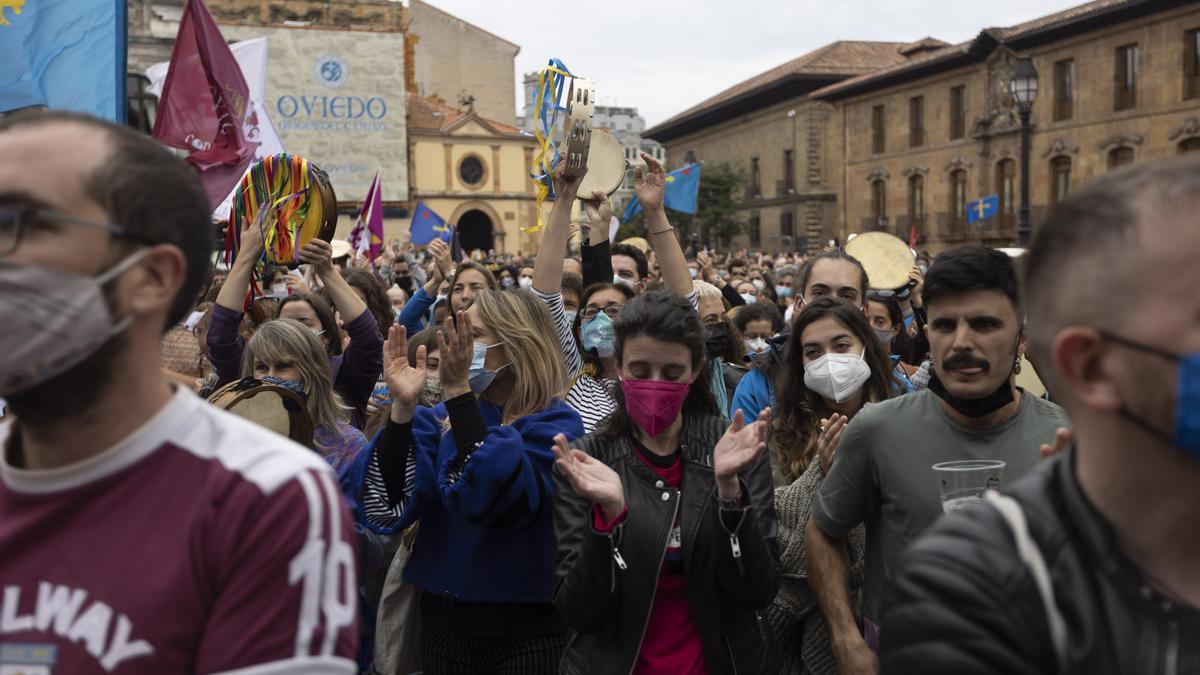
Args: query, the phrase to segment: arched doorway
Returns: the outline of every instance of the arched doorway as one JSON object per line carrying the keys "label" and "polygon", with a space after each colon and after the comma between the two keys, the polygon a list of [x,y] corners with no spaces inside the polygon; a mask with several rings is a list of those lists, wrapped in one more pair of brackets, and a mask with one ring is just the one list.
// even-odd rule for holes
{"label": "arched doorway", "polygon": [[484,211],[473,209],[467,211],[460,216],[457,223],[459,238],[459,243],[462,249],[466,253],[476,250],[488,251],[494,249],[493,234],[493,221]]}

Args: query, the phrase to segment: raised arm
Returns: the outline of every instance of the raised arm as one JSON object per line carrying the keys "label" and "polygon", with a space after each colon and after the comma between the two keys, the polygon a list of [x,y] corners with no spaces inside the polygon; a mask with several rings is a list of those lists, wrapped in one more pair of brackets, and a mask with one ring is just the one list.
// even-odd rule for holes
{"label": "raised arm", "polygon": [[344,322],[351,322],[368,310],[365,302],[358,296],[332,264],[332,248],[328,242],[314,238],[299,251],[300,260],[311,265],[327,290],[334,305],[341,315]]}
{"label": "raised arm", "polygon": [[577,195],[577,190],[585,172],[568,181],[562,178],[562,164],[556,169],[554,178],[556,198],[551,209],[547,225],[543,230],[539,249],[534,268],[533,288],[546,294],[562,288],[563,261],[570,232],[570,217],[572,207]]}
{"label": "raised arm", "polygon": [[259,215],[254,222],[246,221],[241,231],[239,250],[216,299],[216,304],[236,312],[240,315],[244,311],[246,296],[249,289],[255,266],[263,251],[265,217],[269,209],[260,209]]}
{"label": "raised arm", "polygon": [[686,296],[693,292],[693,285],[682,248],[667,218],[663,203],[665,187],[665,173],[661,164],[650,155],[642,153],[642,158],[646,165],[645,169],[638,168],[635,173],[635,190],[639,201],[646,214],[648,238],[658,258],[662,277],[667,289],[676,294]]}

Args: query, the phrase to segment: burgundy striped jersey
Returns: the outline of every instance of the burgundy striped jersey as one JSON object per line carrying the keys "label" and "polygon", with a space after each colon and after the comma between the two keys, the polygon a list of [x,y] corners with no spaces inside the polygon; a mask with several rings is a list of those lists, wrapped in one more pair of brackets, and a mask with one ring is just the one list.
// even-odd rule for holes
{"label": "burgundy striped jersey", "polygon": [[0,464],[0,674],[49,675],[208,673],[235,671],[239,674],[355,673],[357,602],[354,530],[329,466],[314,452],[208,404],[181,387],[162,411],[117,445],[82,463],[50,471],[21,470],[12,461],[20,452],[12,421],[0,426],[3,460]]}

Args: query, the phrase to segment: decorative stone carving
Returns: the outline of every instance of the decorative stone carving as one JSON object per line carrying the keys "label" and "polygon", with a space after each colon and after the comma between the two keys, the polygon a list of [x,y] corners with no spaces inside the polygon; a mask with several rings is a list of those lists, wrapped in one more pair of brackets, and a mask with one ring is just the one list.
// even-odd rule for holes
{"label": "decorative stone carving", "polygon": [[890,174],[886,170],[881,167],[877,167],[868,174],[866,178],[868,183],[873,183],[878,180],[887,180],[890,178]]}
{"label": "decorative stone carving", "polygon": [[964,169],[968,169],[972,167],[973,163],[965,158],[961,154],[957,154],[944,168],[944,172],[949,173],[956,170]]}
{"label": "decorative stone carving", "polygon": [[1055,156],[1079,153],[1079,147],[1068,143],[1060,138],[1052,142],[1046,151],[1041,156],[1043,160]]}
{"label": "decorative stone carving", "polygon": [[1143,135],[1135,134],[1118,133],[1102,141],[1098,146],[1101,151],[1105,151],[1111,148],[1119,146],[1140,146],[1143,142]]}
{"label": "decorative stone carving", "polygon": [[927,176],[930,170],[929,166],[914,165],[903,169],[902,174],[905,178],[909,178],[915,175]]}
{"label": "decorative stone carving", "polygon": [[1200,136],[1200,118],[1192,117],[1187,119],[1172,131],[1168,140],[1175,141],[1182,137],[1184,138]]}
{"label": "decorative stone carving", "polygon": [[1005,48],[999,48],[988,62],[988,98],[986,113],[976,117],[972,125],[971,135],[975,138],[1018,130],[1020,125],[1016,102],[1010,91],[1010,83],[1015,67],[1016,57],[1013,52]]}

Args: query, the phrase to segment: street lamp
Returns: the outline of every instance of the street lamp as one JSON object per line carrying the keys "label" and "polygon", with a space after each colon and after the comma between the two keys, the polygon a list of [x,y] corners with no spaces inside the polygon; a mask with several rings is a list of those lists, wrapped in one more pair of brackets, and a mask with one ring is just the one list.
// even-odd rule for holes
{"label": "street lamp", "polygon": [[1038,73],[1030,58],[1021,58],[1016,61],[1010,85],[1010,91],[1017,103],[1021,127],[1021,149],[1020,154],[1021,172],[1020,212],[1018,229],[1019,245],[1024,248],[1028,248],[1030,235],[1029,194],[1030,152],[1030,118],[1032,107],[1038,92]]}
{"label": "street lamp", "polygon": [[787,117],[791,123],[791,134],[792,146],[790,160],[790,164],[788,168],[790,179],[788,189],[791,201],[791,225],[792,233],[789,237],[787,244],[790,248],[794,250],[794,237],[798,226],[796,214],[797,200],[796,170],[795,169],[797,161],[796,153],[797,149],[796,140],[796,110],[792,109],[787,112]]}

